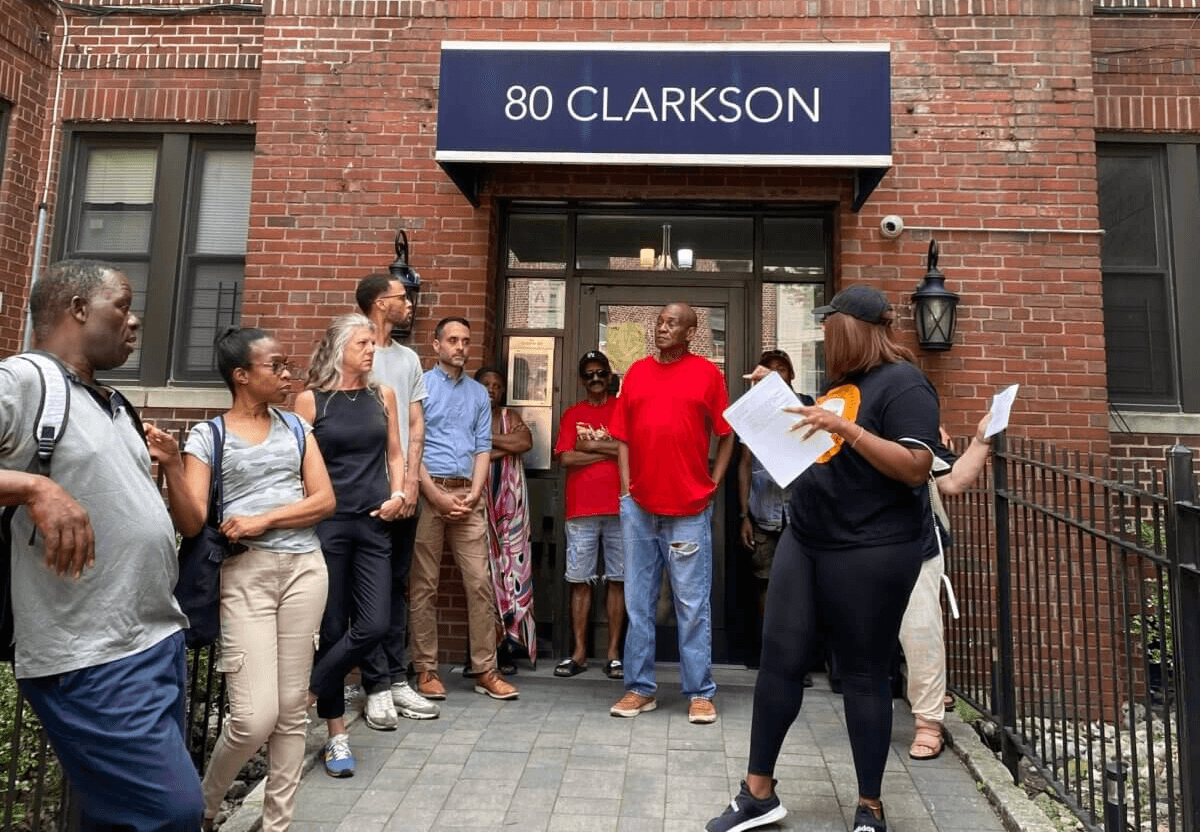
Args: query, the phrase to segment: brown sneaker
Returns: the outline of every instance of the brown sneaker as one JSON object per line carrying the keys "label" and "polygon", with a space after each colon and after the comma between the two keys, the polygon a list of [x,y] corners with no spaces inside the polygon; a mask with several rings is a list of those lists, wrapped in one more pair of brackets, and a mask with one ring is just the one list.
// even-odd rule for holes
{"label": "brown sneaker", "polygon": [[427,699],[434,700],[444,700],[446,697],[446,690],[440,679],[439,675],[437,671],[420,671],[417,676],[417,690],[420,695]]}
{"label": "brown sneaker", "polygon": [[476,693],[485,694],[495,699],[504,700],[518,699],[519,691],[502,677],[497,670],[493,668],[481,674],[476,678],[474,690]]}
{"label": "brown sneaker", "polygon": [[689,723],[709,724],[714,723],[717,718],[717,712],[711,699],[700,697],[693,697],[690,702],[688,714]]}
{"label": "brown sneaker", "polygon": [[609,709],[612,716],[629,718],[634,717],[643,712],[651,711],[656,708],[656,701],[654,696],[644,696],[632,691],[628,691]]}

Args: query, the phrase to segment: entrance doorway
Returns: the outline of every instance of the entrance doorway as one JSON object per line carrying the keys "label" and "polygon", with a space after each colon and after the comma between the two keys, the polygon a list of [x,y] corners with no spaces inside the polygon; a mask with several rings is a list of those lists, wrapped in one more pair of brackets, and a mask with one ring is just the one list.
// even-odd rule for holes
{"label": "entrance doorway", "polygon": [[[569,355],[578,355],[595,348],[607,354],[615,373],[622,377],[634,362],[654,353],[654,329],[660,310],[670,302],[688,302],[697,313],[698,325],[690,350],[711,361],[724,372],[731,401],[745,389],[741,377],[747,365],[744,324],[746,317],[744,286],[597,285],[582,284],[580,294],[578,339]],[[714,663],[742,661],[741,639],[732,636],[726,600],[729,568],[727,561],[727,508],[731,497],[736,519],[736,466],[732,464],[714,500],[712,539],[713,543],[713,583],[711,597]],[[669,585],[665,575],[659,601],[656,647],[658,661],[678,661],[678,636]],[[602,599],[593,608],[595,640],[592,649],[602,648],[607,635]],[[715,454],[715,441],[710,444],[710,464]],[[637,279],[644,282],[647,276],[638,274]]]}
{"label": "entrance doorway", "polygon": [[[796,370],[795,390],[811,394],[818,390],[822,376],[821,332],[810,311],[825,302],[832,285],[834,208],[829,205],[670,204],[549,200],[504,204],[499,243],[500,331],[495,359],[510,375],[509,400],[533,430],[534,448],[524,458],[529,488],[534,604],[543,651],[561,659],[572,647],[567,583],[563,580],[565,537],[563,528],[565,473],[551,452],[562,413],[585,394],[577,376],[577,359],[587,350],[604,349],[620,373],[654,348],[650,328],[663,304],[683,300],[697,309],[701,328],[692,348],[724,370],[731,400],[746,390],[742,376],[764,349],[786,349]],[[732,464],[714,505],[714,576],[712,594],[715,662],[754,663],[758,638],[757,587],[739,538],[736,468]],[[601,655],[608,638],[602,588],[593,599],[589,655]],[[678,646],[670,608],[664,606],[658,642],[660,660],[674,659]]]}

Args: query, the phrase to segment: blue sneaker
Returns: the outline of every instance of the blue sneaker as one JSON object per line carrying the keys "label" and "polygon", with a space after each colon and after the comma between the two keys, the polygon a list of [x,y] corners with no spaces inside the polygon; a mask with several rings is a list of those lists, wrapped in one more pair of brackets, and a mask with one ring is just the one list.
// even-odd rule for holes
{"label": "blue sneaker", "polygon": [[742,781],[740,790],[721,815],[709,821],[705,828],[707,832],[739,832],[778,822],[786,816],[787,812],[774,792],[767,798],[760,800],[753,797],[744,781]]}
{"label": "blue sneaker", "polygon": [[348,734],[343,733],[330,737],[324,749],[324,764],[327,774],[333,777],[342,778],[353,776],[355,771],[355,761],[348,742]]}

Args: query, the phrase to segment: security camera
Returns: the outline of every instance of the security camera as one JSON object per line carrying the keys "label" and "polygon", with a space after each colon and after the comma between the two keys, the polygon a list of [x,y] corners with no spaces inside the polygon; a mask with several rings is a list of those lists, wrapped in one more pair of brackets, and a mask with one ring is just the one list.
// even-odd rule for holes
{"label": "security camera", "polygon": [[886,238],[891,239],[899,238],[904,229],[904,221],[900,216],[894,215],[888,215],[883,218],[880,226],[882,235]]}

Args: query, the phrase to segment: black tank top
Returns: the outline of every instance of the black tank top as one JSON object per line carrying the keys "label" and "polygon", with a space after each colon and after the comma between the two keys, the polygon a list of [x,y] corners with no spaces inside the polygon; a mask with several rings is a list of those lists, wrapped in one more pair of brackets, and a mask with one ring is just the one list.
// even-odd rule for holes
{"label": "black tank top", "polygon": [[314,391],[316,414],[313,431],[331,479],[336,498],[335,517],[343,518],[366,514],[379,508],[388,498],[390,491],[386,465],[387,437],[387,415],[377,396],[371,390],[361,389],[354,391]]}

